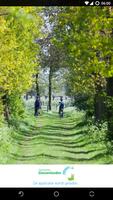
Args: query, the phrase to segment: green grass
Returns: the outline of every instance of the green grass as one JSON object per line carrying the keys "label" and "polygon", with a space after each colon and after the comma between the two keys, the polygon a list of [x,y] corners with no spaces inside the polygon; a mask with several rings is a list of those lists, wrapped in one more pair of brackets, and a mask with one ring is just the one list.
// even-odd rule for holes
{"label": "green grass", "polygon": [[2,123],[0,126],[0,164],[4,164],[9,162],[10,160],[10,158],[9,158],[11,154],[11,152],[16,150],[16,148],[13,144],[13,140],[11,136],[14,131],[13,127],[11,127],[9,128],[7,124]]}
{"label": "green grass", "polygon": [[18,123],[16,127],[16,131],[12,133],[12,143],[15,148],[15,152],[14,149],[10,154],[10,158],[7,163],[14,164],[78,164],[102,164],[113,163],[113,160],[110,155],[108,155],[106,147],[104,143],[102,142],[93,141],[88,134],[88,127],[84,120],[84,113],[76,111],[73,107],[65,109],[65,114],[63,119],[60,119],[57,112],[43,112],[39,117],[35,118],[33,115],[33,110],[31,109],[27,111],[27,114],[24,119],[21,119]]}

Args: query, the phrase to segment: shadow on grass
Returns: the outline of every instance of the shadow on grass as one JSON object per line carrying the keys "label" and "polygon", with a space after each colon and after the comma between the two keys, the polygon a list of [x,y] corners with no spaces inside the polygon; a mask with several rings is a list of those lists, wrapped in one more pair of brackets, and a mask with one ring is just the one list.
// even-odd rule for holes
{"label": "shadow on grass", "polygon": [[45,131],[38,134],[39,136],[42,135],[54,136],[59,137],[66,137],[64,138],[72,137],[72,138],[79,135],[82,136],[86,134],[87,134],[87,130],[79,131],[76,132],[71,134],[65,134],[61,132],[62,133],[54,133],[54,129],[53,132],[46,132],[46,129]]}
{"label": "shadow on grass", "polygon": [[106,153],[99,153],[96,155],[89,158],[76,158],[76,154],[75,157],[75,158],[67,156],[62,156],[64,157],[60,156],[55,156],[43,153],[35,155],[27,155],[29,156],[25,155],[22,156],[18,154],[11,154],[11,158],[12,158],[19,161],[23,162],[24,161],[28,161],[29,164],[29,161],[33,161],[39,159],[37,158],[41,158],[42,159],[41,164],[43,164],[43,157],[45,161],[45,159],[47,159],[47,163],[49,162],[48,159],[54,159],[58,161],[58,160],[62,160],[62,164],[64,160],[65,161],[68,161],[66,162],[71,161],[76,163],[79,162],[83,163],[81,162],[85,162],[87,163],[89,161],[93,161],[98,159],[98,160],[102,158],[105,154]]}
{"label": "shadow on grass", "polygon": [[59,131],[58,133],[54,132],[54,130],[51,130],[49,133],[48,129],[46,132],[46,128],[45,130],[42,130],[38,132],[23,130],[21,130],[17,133],[23,137],[25,137],[25,136],[33,139],[37,137],[38,138],[40,136],[45,136],[45,139],[47,135],[50,139],[53,137],[61,137],[59,138],[66,137],[64,138],[72,137],[72,138],[76,136],[80,136],[78,135],[82,136],[86,134],[87,134],[87,130],[78,131],[74,133],[70,134],[65,134]]}
{"label": "shadow on grass", "polygon": [[37,158],[38,157],[45,157],[55,159],[58,157],[54,156],[45,154],[31,155],[27,155],[29,156],[25,155],[22,156],[22,155],[12,153],[11,156],[13,159],[16,158],[14,159],[24,161],[29,160],[27,161],[32,160],[33,160]]}
{"label": "shadow on grass", "polygon": [[[74,151],[64,150],[64,152],[71,153],[72,154],[76,154],[74,155],[79,154],[89,154],[95,152],[95,150],[94,148],[93,150],[83,151]],[[104,149],[99,149],[97,150],[96,151],[97,152],[102,150]]]}
{"label": "shadow on grass", "polygon": [[[27,148],[32,148],[30,147],[34,148],[35,145],[35,147],[37,146],[38,148],[38,145],[45,145],[49,147],[51,146],[56,147],[61,147],[74,149],[81,148],[85,148],[86,146],[91,144],[90,141],[82,143],[83,142],[78,141],[72,144],[71,144],[67,142],[62,141],[64,142],[62,142],[54,140],[48,141],[46,140],[42,142],[42,141],[32,143],[32,141],[28,139],[25,141],[30,143],[26,145],[25,144],[24,146],[25,142],[24,140],[18,140],[20,141],[16,143]],[[95,143],[96,145],[96,142]]]}
{"label": "shadow on grass", "polygon": [[71,124],[69,128],[68,123],[68,122],[62,126],[61,127],[61,123],[57,124],[57,126],[55,125],[46,125],[46,129],[51,130],[72,130],[77,128],[81,128],[87,125],[87,122],[85,121],[81,121],[80,123],[80,120],[77,124],[76,122],[77,121],[73,122],[74,124],[75,125]]}
{"label": "shadow on grass", "polygon": [[[60,140],[60,141],[54,139],[52,140],[48,140],[41,142],[42,141],[36,142],[35,141],[32,143],[27,143],[26,145],[24,140],[19,140],[19,142],[16,138],[15,142],[16,140],[16,144],[21,145],[25,147],[30,147],[30,148],[35,146],[43,144],[44,145],[51,146],[49,145],[54,146],[56,147],[60,145],[62,148],[65,144],[65,147],[72,148],[73,146],[74,145],[82,143],[84,140],[83,139],[79,139],[79,140],[73,142]],[[33,142],[30,140],[28,140],[28,142]]]}

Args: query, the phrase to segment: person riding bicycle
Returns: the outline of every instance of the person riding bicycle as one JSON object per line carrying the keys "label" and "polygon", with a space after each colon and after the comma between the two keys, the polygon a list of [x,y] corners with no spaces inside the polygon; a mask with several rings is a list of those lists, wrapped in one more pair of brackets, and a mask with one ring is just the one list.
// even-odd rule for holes
{"label": "person riding bicycle", "polygon": [[59,114],[62,118],[63,116],[64,104],[63,99],[61,99],[61,101],[59,103]]}

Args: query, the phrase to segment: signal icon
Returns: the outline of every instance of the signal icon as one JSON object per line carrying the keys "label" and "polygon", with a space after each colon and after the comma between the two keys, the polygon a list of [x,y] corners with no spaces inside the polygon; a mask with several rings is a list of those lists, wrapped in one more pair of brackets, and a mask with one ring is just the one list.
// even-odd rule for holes
{"label": "signal icon", "polygon": [[89,4],[92,5],[90,6],[94,5],[94,2],[93,2]]}
{"label": "signal icon", "polygon": [[89,4],[89,1],[87,1],[83,2],[87,5]]}

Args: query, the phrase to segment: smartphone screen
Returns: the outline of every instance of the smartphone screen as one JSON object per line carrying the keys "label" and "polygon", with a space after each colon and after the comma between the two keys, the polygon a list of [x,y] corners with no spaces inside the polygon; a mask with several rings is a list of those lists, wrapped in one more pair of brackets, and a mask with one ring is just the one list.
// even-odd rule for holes
{"label": "smartphone screen", "polygon": [[112,2],[90,1],[84,1],[79,4],[74,2],[50,3],[41,4],[39,5],[26,2],[16,4],[0,4],[0,107],[0,188],[1,194],[11,196],[15,199],[27,199],[31,196],[41,196],[49,200],[54,199],[64,199],[72,197],[84,197],[88,199],[100,199],[102,195],[107,197],[113,193],[113,11]]}

